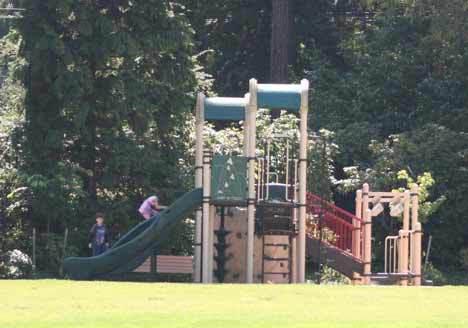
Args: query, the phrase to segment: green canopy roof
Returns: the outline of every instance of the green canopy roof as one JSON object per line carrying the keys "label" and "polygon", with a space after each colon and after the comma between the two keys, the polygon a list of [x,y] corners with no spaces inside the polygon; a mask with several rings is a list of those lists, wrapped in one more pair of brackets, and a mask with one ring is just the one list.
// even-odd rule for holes
{"label": "green canopy roof", "polygon": [[241,121],[245,119],[245,112],[246,100],[245,98],[225,97],[211,97],[205,99],[204,108],[204,115],[206,120],[225,121]]}
{"label": "green canopy roof", "polygon": [[283,109],[295,112],[299,112],[301,105],[301,93],[302,89],[301,85],[297,84],[258,84],[257,90],[258,106],[260,108],[279,109]]}

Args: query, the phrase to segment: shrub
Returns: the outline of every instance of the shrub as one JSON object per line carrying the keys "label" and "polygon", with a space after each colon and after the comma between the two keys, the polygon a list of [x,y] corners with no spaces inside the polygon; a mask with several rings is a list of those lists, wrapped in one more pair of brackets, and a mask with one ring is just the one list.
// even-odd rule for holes
{"label": "shrub", "polygon": [[350,284],[350,279],[345,276],[344,275],[328,266],[324,265],[322,269],[321,283],[324,284]]}
{"label": "shrub", "polygon": [[463,268],[463,269],[468,271],[468,248],[465,248],[461,250],[459,254],[460,256],[460,261]]}
{"label": "shrub", "polygon": [[432,281],[434,285],[439,286],[447,284],[447,279],[442,272],[435,267],[434,267],[432,263],[428,263],[423,276],[425,280],[430,280]]}
{"label": "shrub", "polygon": [[5,279],[13,279],[26,278],[30,276],[32,272],[32,262],[30,257],[26,254],[17,249],[10,251],[6,252],[3,256],[0,257],[0,278]]}
{"label": "shrub", "polygon": [[[41,275],[56,277],[60,275],[63,259],[68,256],[76,256],[80,254],[77,244],[74,244],[75,240],[74,234],[70,234],[67,245],[64,245],[64,234],[48,233],[41,233],[43,234],[38,234],[36,244],[37,242],[36,254],[37,260],[37,272]],[[87,243],[82,242],[82,245],[87,245]],[[89,255],[88,253],[83,255]]]}

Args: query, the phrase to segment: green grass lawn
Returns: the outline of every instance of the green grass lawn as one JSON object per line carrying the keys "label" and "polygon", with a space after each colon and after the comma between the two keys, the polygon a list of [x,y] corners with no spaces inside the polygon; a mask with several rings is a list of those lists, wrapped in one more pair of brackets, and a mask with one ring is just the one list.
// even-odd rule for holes
{"label": "green grass lawn", "polygon": [[231,327],[395,327],[427,328],[440,327],[468,327],[468,287],[421,288],[290,285],[216,285],[207,286],[188,284],[129,283],[107,282],[82,282],[43,280],[29,281],[0,281],[0,328],[26,327],[30,328],[79,327],[99,328],[188,327],[220,328]]}

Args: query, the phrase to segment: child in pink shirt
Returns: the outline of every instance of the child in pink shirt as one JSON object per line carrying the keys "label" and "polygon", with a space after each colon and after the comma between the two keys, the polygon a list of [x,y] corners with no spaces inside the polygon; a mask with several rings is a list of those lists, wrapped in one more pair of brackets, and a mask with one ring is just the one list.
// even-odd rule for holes
{"label": "child in pink shirt", "polygon": [[142,217],[146,220],[153,218],[155,216],[157,216],[156,219],[159,218],[159,214],[160,210],[159,201],[157,196],[150,196],[142,203],[138,210]]}

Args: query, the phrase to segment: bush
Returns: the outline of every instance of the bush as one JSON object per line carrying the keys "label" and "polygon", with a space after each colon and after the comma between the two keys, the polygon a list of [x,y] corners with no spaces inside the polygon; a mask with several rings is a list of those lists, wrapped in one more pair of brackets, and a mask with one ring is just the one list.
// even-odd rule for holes
{"label": "bush", "polygon": [[465,248],[461,250],[459,254],[460,256],[460,261],[463,268],[463,269],[468,271],[468,248]]}
{"label": "bush", "polygon": [[423,275],[424,280],[428,280],[432,281],[434,286],[439,286],[447,284],[447,279],[443,273],[441,271],[434,267],[432,263],[428,263],[428,264]]}
{"label": "bush", "polygon": [[26,254],[17,249],[10,251],[6,252],[4,255],[0,257],[0,278],[5,279],[13,279],[26,278],[30,276],[33,268],[31,258]]}
{"label": "bush", "polygon": [[[64,249],[64,234],[48,233],[41,233],[43,234],[38,234],[36,243],[37,245],[36,251],[37,261],[37,271],[42,275],[57,277],[61,274],[61,269],[64,257],[75,256],[80,254],[77,245],[73,244],[74,239],[74,235],[69,235],[69,241]],[[87,243],[83,243],[83,245],[87,245]],[[87,253],[82,255],[88,255]]]}
{"label": "bush", "polygon": [[[322,265],[320,280],[320,284],[331,285],[347,285],[351,283],[351,280],[339,272],[330,267],[326,265]],[[315,271],[309,271],[305,274],[308,281],[315,284],[317,281],[318,275],[319,273]],[[307,262],[307,266],[310,267],[311,262]],[[313,267],[316,268],[316,264],[314,262]]]}
{"label": "bush", "polygon": [[321,283],[324,284],[350,284],[350,279],[328,266],[324,265],[322,269]]}

